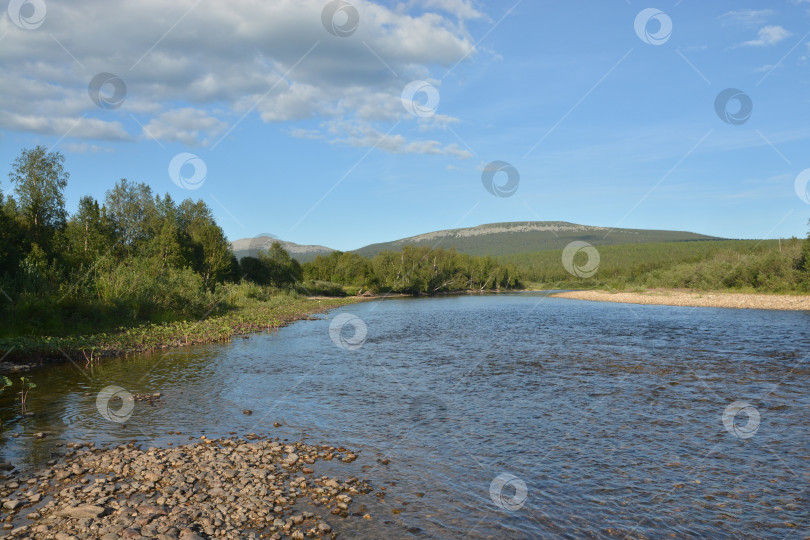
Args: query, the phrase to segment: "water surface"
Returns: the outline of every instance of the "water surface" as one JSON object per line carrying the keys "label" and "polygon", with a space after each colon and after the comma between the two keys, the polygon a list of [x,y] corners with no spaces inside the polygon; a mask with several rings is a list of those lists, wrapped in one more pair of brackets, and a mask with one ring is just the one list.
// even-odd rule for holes
{"label": "water surface", "polygon": [[[810,403],[810,313],[612,304],[549,298],[539,293],[377,301],[344,307],[319,320],[299,322],[271,334],[256,335],[227,344],[191,348],[106,362],[94,367],[64,365],[31,372],[38,387],[30,393],[29,408],[36,416],[22,418],[10,392],[0,397],[3,430],[0,443],[5,459],[28,465],[43,465],[56,445],[79,440],[159,444],[187,442],[189,436],[258,433],[362,450],[356,463],[328,465],[338,475],[368,477],[386,498],[358,497],[352,509],[368,511],[374,519],[329,520],[348,537],[477,537],[805,537],[810,529],[810,428],[807,421]],[[156,407],[139,402],[125,426],[105,420],[96,409],[96,393],[110,384],[135,392],[162,392],[163,398]],[[329,338],[330,319],[349,312],[364,320],[369,333],[359,350],[342,350]],[[732,402],[746,402],[760,416],[754,432],[746,414],[737,415],[737,431],[724,428],[723,413]],[[498,495],[496,477],[504,473],[515,477]],[[42,441],[30,436],[41,430],[52,434]]]}

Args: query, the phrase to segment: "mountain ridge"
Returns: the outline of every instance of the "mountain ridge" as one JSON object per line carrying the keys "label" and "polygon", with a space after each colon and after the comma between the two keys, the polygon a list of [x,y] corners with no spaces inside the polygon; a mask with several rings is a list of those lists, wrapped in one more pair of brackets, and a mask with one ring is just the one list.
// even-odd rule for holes
{"label": "mountain ridge", "polygon": [[[460,252],[475,255],[499,256],[551,249],[561,249],[574,240],[585,241],[593,245],[638,244],[644,243],[721,240],[722,238],[684,231],[645,229],[629,229],[584,225],[561,221],[526,221],[522,222],[503,222],[484,224],[472,227],[438,230],[385,242],[370,244],[351,251],[370,258],[382,251],[397,251],[407,244],[432,247],[455,248]],[[319,254],[326,255],[334,250],[325,246],[316,245],[308,246],[284,241],[268,236],[261,235],[252,239],[241,239],[230,243],[237,258],[266,249],[275,241],[279,241],[292,256],[302,262],[312,261]]]}

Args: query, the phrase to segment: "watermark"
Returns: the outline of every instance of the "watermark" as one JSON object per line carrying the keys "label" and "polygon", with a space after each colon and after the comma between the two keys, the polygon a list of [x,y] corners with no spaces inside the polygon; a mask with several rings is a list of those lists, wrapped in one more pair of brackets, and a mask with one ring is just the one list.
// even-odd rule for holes
{"label": "watermark", "polygon": [[[126,85],[120,77],[111,73],[104,72],[96,75],[92,78],[88,86],[88,93],[91,99],[98,107],[109,110],[116,109],[122,105],[126,99],[127,89]],[[104,92],[101,90],[106,90],[112,88],[112,93]]]}
{"label": "watermark", "polygon": [[43,23],[45,19],[47,10],[44,0],[10,0],[8,7],[8,13],[11,20],[18,27],[25,30],[31,30],[39,28]]}
{"label": "watermark", "polygon": [[795,191],[799,198],[805,203],[810,204],[810,169],[806,169],[798,174],[795,180]]}
{"label": "watermark", "polygon": [[448,407],[446,401],[434,394],[426,393],[412,397],[409,407],[409,414],[413,423],[423,425],[431,425],[443,422],[447,419]]}
{"label": "watermark", "polygon": [[[595,247],[588,243],[583,241],[573,241],[564,248],[562,255],[562,262],[565,269],[571,274],[577,277],[584,278],[590,278],[597,272],[600,262],[600,256],[598,251]],[[579,253],[584,253],[587,257],[585,264],[577,264],[575,259]]]}
{"label": "watermark", "polygon": [[[635,31],[640,40],[648,44],[657,46],[665,44],[671,37],[673,26],[671,18],[661,10],[654,8],[646,8],[638,13],[635,19],[634,24]],[[656,30],[651,32],[651,26],[658,24]]]}
{"label": "watermark", "polygon": [[524,505],[528,495],[528,491],[526,483],[518,477],[508,473],[503,473],[494,478],[490,485],[489,491],[491,499],[495,505],[504,510],[512,512],[520,510]]}
{"label": "watermark", "polygon": [[[515,167],[508,163],[503,161],[493,161],[486,165],[483,170],[481,178],[484,188],[492,195],[505,198],[514,195],[518,188],[520,181],[520,177],[519,173]],[[500,184],[495,183],[495,178],[498,173],[505,173],[507,182]]]}
{"label": "watermark", "polygon": [[134,409],[134,405],[135,401],[133,395],[124,388],[117,386],[107,386],[98,393],[96,401],[96,406],[98,411],[106,420],[118,423],[125,423],[131,416]]}
{"label": "watermark", "polygon": [[[427,81],[419,80],[415,80],[406,85],[401,94],[401,100],[405,110],[416,117],[423,118],[427,118],[434,115],[439,105],[440,97],[438,89]],[[424,99],[416,100],[418,95],[423,95]]]}
{"label": "watermark", "polygon": [[251,239],[248,245],[247,256],[257,258],[263,252],[267,252],[274,242],[281,241],[279,237],[270,233],[261,233]]}
{"label": "watermark", "polygon": [[[356,350],[362,347],[366,340],[367,334],[367,328],[366,324],[361,318],[349,313],[341,313],[334,318],[330,324],[329,329],[329,335],[332,340],[337,346],[346,350]],[[352,328],[351,335],[347,335],[346,328]]]}
{"label": "watermark", "polygon": [[203,184],[207,175],[207,167],[205,163],[199,156],[189,153],[178,153],[171,161],[168,168],[169,177],[176,185],[184,189],[191,190],[199,189]]}
{"label": "watermark", "polygon": [[347,37],[352,35],[358,28],[360,19],[358,11],[350,3],[343,0],[332,0],[322,9],[321,17],[323,25],[328,32],[338,37]]}
{"label": "watermark", "polygon": [[[728,88],[719,93],[715,100],[715,110],[719,118],[725,122],[732,125],[741,125],[747,122],[751,115],[753,110],[753,103],[750,97],[741,90],[733,88]],[[738,106],[735,110],[730,107],[731,102],[736,102]]]}
{"label": "watermark", "polygon": [[[727,431],[736,437],[746,439],[753,437],[758,430],[760,423],[760,415],[758,410],[748,402],[736,401],[726,407],[722,416],[722,421],[724,426]],[[745,423],[741,422],[740,414],[745,415]]]}

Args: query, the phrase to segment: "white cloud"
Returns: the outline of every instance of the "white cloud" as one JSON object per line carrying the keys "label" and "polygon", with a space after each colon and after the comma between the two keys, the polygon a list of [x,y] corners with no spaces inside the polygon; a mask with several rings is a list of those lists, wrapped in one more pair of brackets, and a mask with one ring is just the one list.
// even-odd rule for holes
{"label": "white cloud", "polygon": [[[40,29],[26,31],[15,27],[7,17],[0,17],[0,35],[5,35],[0,50],[0,128],[61,136],[70,128],[69,138],[128,140],[150,136],[187,145],[209,144],[248,115],[259,116],[265,123],[292,122],[308,119],[387,130],[397,121],[409,119],[399,99],[404,85],[415,79],[430,80],[430,70],[448,68],[463,58],[475,58],[476,49],[462,21],[483,16],[472,0],[422,0],[406,9],[390,9],[367,0],[351,0],[361,19],[356,32],[348,37],[335,37],[324,28],[320,16],[326,0],[275,0],[267,3],[250,0],[178,0],[168,4],[159,0],[119,3],[102,0],[85,0],[80,3],[49,3],[46,21]],[[106,110],[96,106],[88,96],[88,83],[101,71],[119,75],[126,85],[126,100],[119,108]],[[437,146],[416,142],[413,149],[435,154]],[[406,142],[391,147],[399,151],[409,146]],[[452,154],[452,147],[439,144],[438,148]],[[345,132],[333,137],[356,140]],[[447,116],[444,125],[457,120]],[[131,118],[134,114],[144,129]]]}
{"label": "white cloud", "polygon": [[13,130],[41,134],[58,134],[82,139],[111,140],[125,141],[132,139],[120,122],[109,122],[92,118],[81,117],[77,118],[60,116],[14,113],[9,111],[0,111],[0,126]]}
{"label": "white cloud", "polygon": [[741,45],[746,46],[767,46],[774,45],[782,41],[793,34],[783,27],[776,25],[767,25],[759,30],[757,39],[745,42]]}
{"label": "white cloud", "polygon": [[313,140],[324,139],[323,134],[319,130],[299,128],[295,128],[288,131],[289,135],[296,138]]}
{"label": "white cloud", "polygon": [[718,17],[724,24],[732,24],[749,27],[755,27],[764,24],[769,18],[775,14],[774,10],[768,9],[759,10],[746,9],[742,10],[730,11]]}
{"label": "white cloud", "polygon": [[112,148],[99,146],[85,142],[80,143],[66,143],[61,145],[65,150],[71,153],[97,153],[102,152],[109,153],[114,151]]}
{"label": "white cloud", "polygon": [[153,118],[143,129],[143,137],[173,142],[180,142],[188,146],[195,146],[201,142],[205,147],[211,142],[210,138],[222,134],[227,128],[228,124],[198,109],[188,107],[166,111],[160,114],[157,118]]}
{"label": "white cloud", "polygon": [[474,3],[468,0],[417,0],[416,3],[427,9],[432,9],[441,10],[452,14],[461,19],[474,19],[485,18],[484,14],[475,7]]}
{"label": "white cloud", "polygon": [[346,137],[336,139],[332,142],[358,147],[375,147],[393,154],[417,154],[446,155],[462,159],[469,159],[473,154],[454,143],[445,145],[435,140],[419,140],[407,141],[403,135],[382,133],[373,127],[365,124],[336,123],[328,127],[332,133],[346,133]]}

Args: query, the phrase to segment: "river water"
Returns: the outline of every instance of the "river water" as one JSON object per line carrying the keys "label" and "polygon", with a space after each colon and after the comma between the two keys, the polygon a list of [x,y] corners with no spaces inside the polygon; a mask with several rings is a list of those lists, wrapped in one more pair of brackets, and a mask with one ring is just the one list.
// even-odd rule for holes
{"label": "river water", "polygon": [[[255,433],[343,446],[361,452],[354,464],[322,463],[332,474],[366,477],[386,498],[357,497],[352,509],[370,513],[372,520],[331,518],[334,528],[351,538],[698,537],[804,538],[810,529],[810,313],[633,305],[576,301],[532,293],[390,300],[347,306],[320,318],[227,344],[188,348],[106,362],[89,368],[67,364],[30,372],[38,387],[30,392],[28,408],[35,416],[22,417],[10,391],[0,397],[2,458],[23,466],[43,466],[56,446],[71,441],[110,443],[135,440],[144,445],[180,444],[192,437]],[[97,393],[112,384],[133,392],[162,392],[157,405],[139,402],[124,425],[104,419],[97,408]],[[347,324],[336,345],[329,327],[341,313],[357,316],[368,331],[364,342],[353,345],[353,325]],[[31,436],[44,430],[50,434],[42,441]]]}

